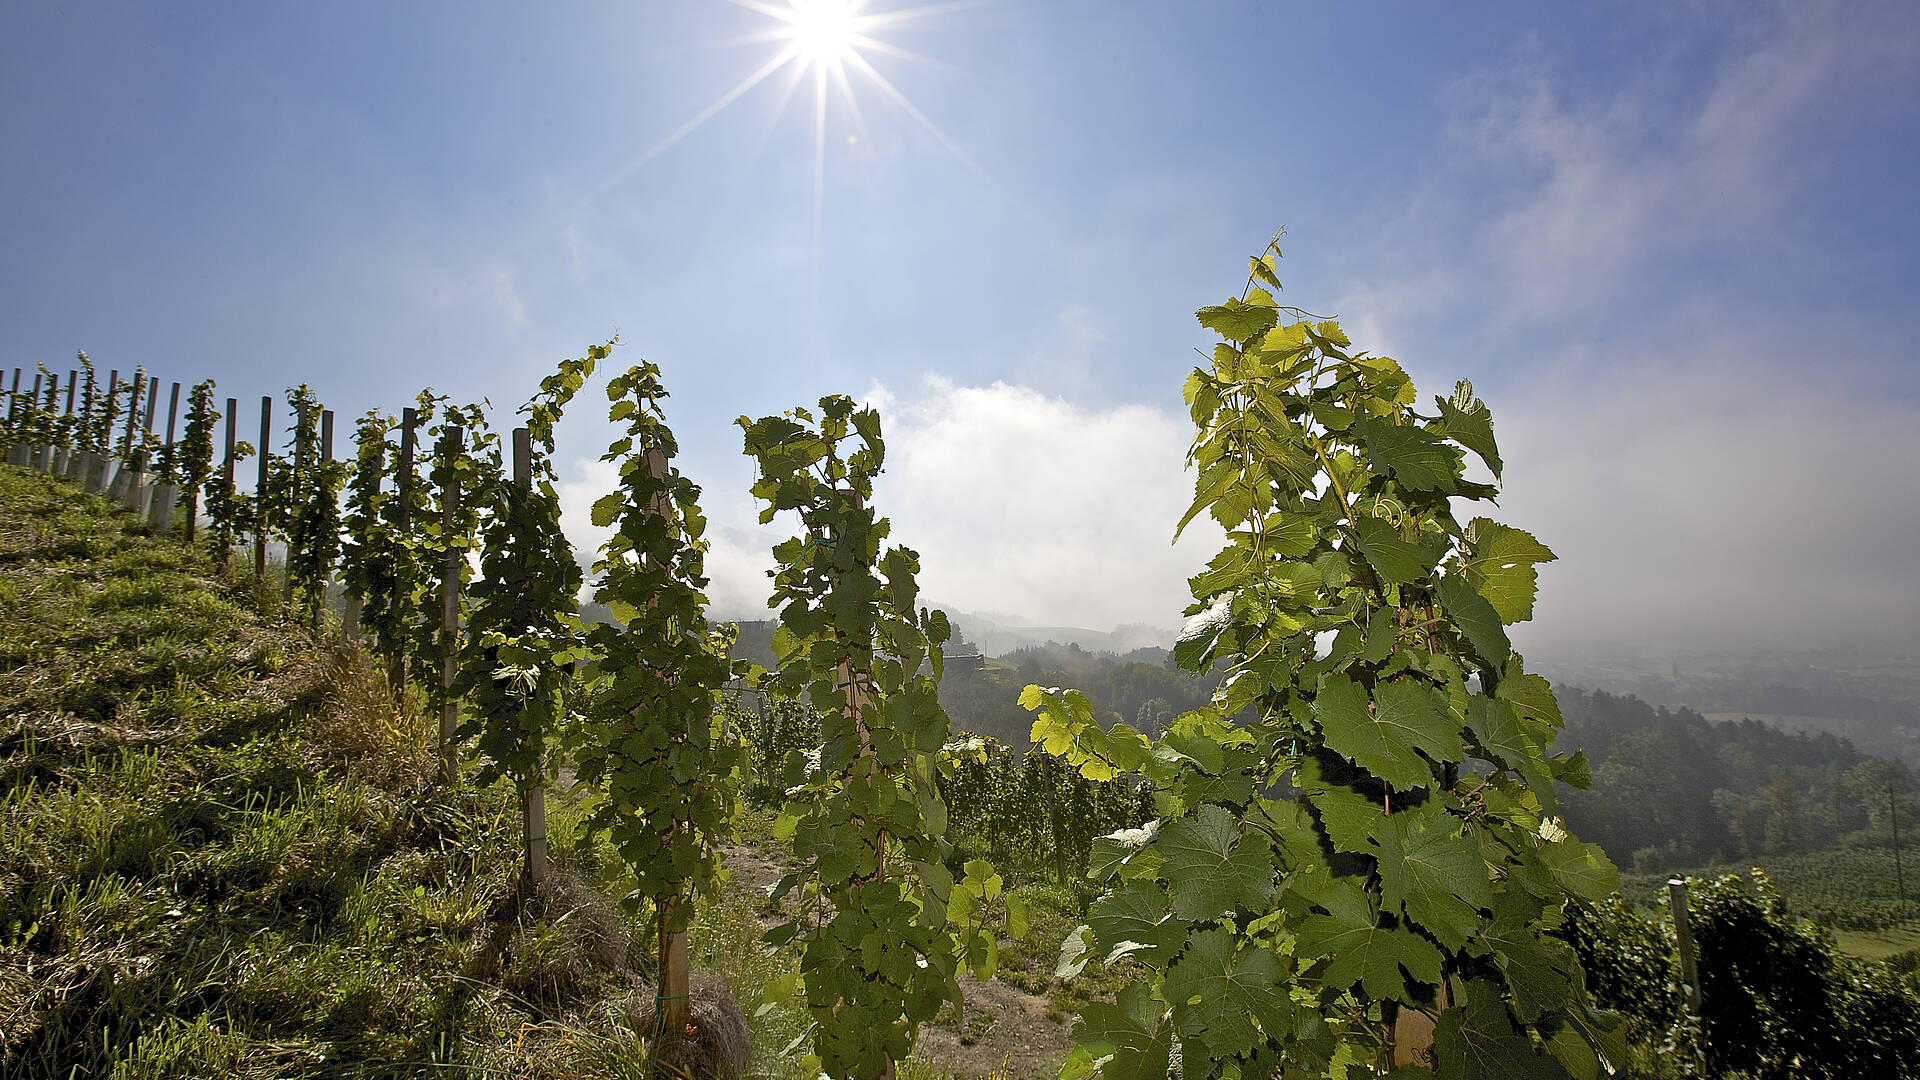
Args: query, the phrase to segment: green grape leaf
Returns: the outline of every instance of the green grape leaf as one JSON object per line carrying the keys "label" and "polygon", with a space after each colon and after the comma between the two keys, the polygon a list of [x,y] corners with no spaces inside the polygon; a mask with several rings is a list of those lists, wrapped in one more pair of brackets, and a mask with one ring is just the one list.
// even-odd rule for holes
{"label": "green grape leaf", "polygon": [[1260,256],[1249,256],[1249,274],[1270,285],[1277,290],[1281,288],[1281,283],[1277,275],[1277,255],[1273,251]]}
{"label": "green grape leaf", "polygon": [[1285,972],[1276,955],[1261,947],[1239,948],[1230,930],[1218,928],[1194,932],[1178,959],[1167,968],[1161,991],[1171,1006],[1183,1040],[1203,1041],[1215,1059],[1247,1053],[1269,1036],[1277,1037],[1293,1026],[1295,1009],[1287,994]]}
{"label": "green grape leaf", "polygon": [[1468,723],[1482,751],[1498,764],[1526,762],[1538,757],[1538,747],[1525,731],[1511,703],[1481,694],[1473,694],[1469,700]]}
{"label": "green grape leaf", "polygon": [[1440,429],[1443,434],[1480,456],[1497,480],[1502,474],[1502,463],[1494,437],[1491,414],[1483,402],[1473,396],[1472,383],[1461,379],[1456,385],[1455,394],[1452,400],[1436,397],[1441,415]]}
{"label": "green grape leaf", "polygon": [[1166,858],[1157,874],[1168,882],[1173,909],[1179,918],[1195,922],[1221,919],[1230,912],[1263,912],[1272,896],[1276,872],[1266,836],[1255,831],[1242,835],[1232,816],[1220,806],[1210,804],[1200,807],[1195,817],[1170,822],[1160,829],[1153,847]]}
{"label": "green grape leaf", "polygon": [[1090,927],[1083,924],[1064,937],[1059,951],[1054,973],[1057,978],[1070,979],[1077,977],[1091,958],[1089,943]]}
{"label": "green grape leaf", "polygon": [[1109,957],[1130,943],[1145,948],[1128,950],[1145,962],[1161,961],[1182,941],[1184,930],[1179,924],[1167,922],[1167,896],[1157,883],[1144,880],[1133,880],[1125,883],[1090,906],[1087,918],[1097,947]]}
{"label": "green grape leaf", "polygon": [[1313,704],[1314,719],[1322,726],[1326,747],[1350,759],[1399,791],[1425,786],[1433,782],[1429,764],[1418,755],[1422,751],[1433,761],[1459,761],[1464,750],[1458,727],[1437,707],[1434,692],[1411,679],[1397,679],[1378,686],[1370,708],[1366,691],[1348,675],[1324,675]]}
{"label": "green grape leaf", "polygon": [[1468,535],[1472,538],[1471,553],[1463,560],[1462,569],[1467,581],[1488,600],[1505,624],[1531,620],[1537,588],[1536,563],[1553,561],[1557,558],[1552,551],[1527,532],[1483,518],[1474,518],[1468,527]]}
{"label": "green grape leaf", "polygon": [[1386,583],[1396,585],[1411,583],[1431,573],[1443,554],[1432,546],[1403,541],[1392,524],[1381,519],[1363,516],[1352,521],[1351,526],[1354,540],[1365,559]]}
{"label": "green grape leaf", "polygon": [[1539,933],[1531,925],[1535,904],[1528,902],[1523,893],[1503,893],[1493,922],[1484,929],[1482,937],[1512,995],[1513,1008],[1522,1022],[1535,1023],[1545,1012],[1565,1006],[1571,998],[1579,979],[1578,957],[1566,941]]}
{"label": "green grape leaf", "polygon": [[1465,1005],[1443,1010],[1434,1031],[1437,1080],[1546,1080],[1565,1075],[1557,1060],[1540,1053],[1524,1033],[1516,1029],[1496,985],[1480,980],[1468,980]]}
{"label": "green grape leaf", "polygon": [[1377,999],[1399,999],[1405,997],[1403,970],[1417,983],[1438,984],[1441,974],[1442,955],[1432,943],[1402,927],[1382,928],[1365,892],[1349,879],[1318,876],[1296,886],[1307,900],[1327,914],[1311,913],[1300,922],[1295,954],[1303,959],[1330,958],[1323,977],[1330,986],[1347,987],[1359,982],[1367,996]]}
{"label": "green grape leaf", "polygon": [[1086,1053],[1089,1074],[1095,1068],[1104,1080],[1166,1080],[1173,1032],[1166,1022],[1166,1007],[1144,983],[1135,982],[1123,988],[1112,1005],[1095,1002],[1083,1008],[1073,1032],[1080,1049]]}
{"label": "green grape leaf", "polygon": [[1416,809],[1376,818],[1371,834],[1378,847],[1377,860],[1382,886],[1383,908],[1392,912],[1402,911],[1447,947],[1458,951],[1481,929],[1478,909],[1491,906],[1492,894],[1488,870],[1473,840],[1461,834],[1461,821],[1446,812],[1436,803],[1429,802]]}
{"label": "green grape leaf", "polygon": [[1414,491],[1451,491],[1459,472],[1461,461],[1459,452],[1443,443],[1433,434],[1415,423],[1396,424],[1383,419],[1365,419],[1355,422],[1354,426],[1366,443],[1368,457],[1376,472],[1388,472],[1405,488]]}
{"label": "green grape leaf", "polygon": [[1496,675],[1503,671],[1512,650],[1499,615],[1490,603],[1459,576],[1449,575],[1438,581],[1437,594],[1452,621],[1459,627],[1481,658],[1493,667]]}
{"label": "green grape leaf", "polygon": [[1598,900],[1619,890],[1619,873],[1597,845],[1570,840],[1542,842],[1534,848],[1533,854],[1548,872],[1556,885],[1568,894],[1587,900]]}
{"label": "green grape leaf", "polygon": [[1204,610],[1187,620],[1174,647],[1175,664],[1188,671],[1204,671],[1212,661],[1214,652],[1223,637],[1233,629],[1231,610],[1231,596],[1223,596]]}
{"label": "green grape leaf", "polygon": [[1565,725],[1550,685],[1547,680],[1537,674],[1525,673],[1517,675],[1510,673],[1496,686],[1495,695],[1498,699],[1509,702],[1524,719],[1549,726],[1555,730]]}
{"label": "green grape leaf", "polygon": [[1243,302],[1236,298],[1230,298],[1222,304],[1201,308],[1196,314],[1201,325],[1236,343],[1245,343],[1253,340],[1275,325],[1278,313],[1274,306]]}
{"label": "green grape leaf", "polygon": [[[1317,785],[1317,767],[1310,761],[1302,767],[1301,776],[1296,782],[1307,796],[1336,851],[1373,855],[1372,832],[1377,821],[1383,817],[1383,806],[1341,785]],[[1306,775],[1310,769],[1315,775],[1311,779]]]}

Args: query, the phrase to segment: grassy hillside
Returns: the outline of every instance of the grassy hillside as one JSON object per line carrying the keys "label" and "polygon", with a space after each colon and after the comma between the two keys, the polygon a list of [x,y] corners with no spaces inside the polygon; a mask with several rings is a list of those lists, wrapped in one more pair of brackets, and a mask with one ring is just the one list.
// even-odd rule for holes
{"label": "grassy hillside", "polygon": [[[216,573],[206,558],[147,532],[130,514],[38,474],[0,465],[0,1076],[93,1078],[348,1076],[642,1077],[653,992],[647,924],[605,899],[625,893],[611,848],[582,830],[590,795],[555,793],[548,821],[557,866],[551,888],[522,895],[518,804],[508,787],[434,781],[434,722],[391,704],[366,658],[314,638],[277,616],[279,588]],[[1070,1013],[1105,986],[1067,986],[1050,975],[1060,941],[1079,919],[1074,899],[1056,886],[1028,884],[1036,929],[1025,943],[1004,942],[1003,983],[970,985],[966,1015],[946,1014],[926,1031],[901,1080],[1052,1075],[1065,1052]],[[775,914],[760,891],[788,869],[765,810],[744,813],[728,889],[704,900],[691,944],[699,997],[730,994],[748,1013],[749,1076],[811,1080],[796,1047],[805,1025],[796,1005],[756,1011],[763,988],[795,961],[758,943]]]}
{"label": "grassy hillside", "polygon": [[[635,944],[625,919],[595,891],[596,849],[586,846],[543,895],[518,895],[517,815],[505,790],[433,785],[426,724],[388,706],[364,660],[323,649],[267,616],[244,582],[218,579],[203,559],[144,533],[131,516],[40,476],[0,467],[0,1075],[76,1077],[420,1075],[450,1064],[501,1076],[619,1076],[639,1073],[634,1014],[651,1004],[646,949]],[[559,806],[554,829],[565,845],[576,821]]]}

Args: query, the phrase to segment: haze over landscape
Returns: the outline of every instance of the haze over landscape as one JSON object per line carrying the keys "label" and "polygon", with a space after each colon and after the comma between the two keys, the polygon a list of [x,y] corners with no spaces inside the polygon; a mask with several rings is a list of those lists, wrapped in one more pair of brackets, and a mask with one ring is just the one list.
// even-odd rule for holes
{"label": "haze over landscape", "polygon": [[[345,417],[423,386],[511,403],[530,372],[609,334],[665,369],[686,468],[707,490],[716,608],[729,617],[761,614],[772,533],[756,526],[734,419],[845,390],[882,403],[892,454],[880,496],[940,601],[1039,627],[1178,626],[1185,588],[1218,534],[1167,541],[1191,493],[1179,384],[1207,339],[1190,312],[1240,288],[1234,266],[1284,224],[1286,301],[1342,318],[1359,346],[1399,358],[1428,396],[1467,376],[1491,405],[1509,468],[1498,514],[1554,546],[1535,620],[1514,633],[1539,668],[1635,655],[1660,672],[1680,653],[1865,651],[1911,668],[1919,635],[1920,387],[1912,361],[1920,224],[1909,181],[1920,153],[1920,15],[1905,4],[1483,6],[1330,12],[1244,3],[1196,19],[1176,6],[1009,2],[885,7],[860,71],[822,97],[764,35],[773,20],[751,5],[585,5],[538,16],[503,5],[205,12],[135,5],[10,8],[0,38],[4,338],[14,364],[63,366],[81,346],[103,367],[144,365],[164,379],[209,376],[243,402],[303,379]],[[584,414],[561,433],[571,535],[594,544],[583,510],[612,479],[595,457],[610,433]]]}

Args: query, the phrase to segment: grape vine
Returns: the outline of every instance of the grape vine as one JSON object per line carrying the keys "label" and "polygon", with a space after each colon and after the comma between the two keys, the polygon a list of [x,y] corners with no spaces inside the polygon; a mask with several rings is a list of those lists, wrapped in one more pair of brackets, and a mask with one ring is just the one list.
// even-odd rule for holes
{"label": "grape vine", "polygon": [[[1194,602],[1174,656],[1187,671],[1221,673],[1211,706],[1176,717],[1156,741],[1120,725],[1102,731],[1079,692],[1029,686],[1021,702],[1039,713],[1033,737],[1093,778],[1137,772],[1153,784],[1159,819],[1144,829],[1096,840],[1090,870],[1108,888],[1066,950],[1069,969],[1094,959],[1135,973],[1114,1004],[1086,1009],[1066,1076],[1164,1076],[1177,1046],[1184,1074],[1259,1076],[1434,1063],[1442,1077],[1588,1075],[1620,1055],[1615,1021],[1588,1005],[1572,950],[1547,934],[1571,898],[1601,898],[1618,880],[1599,849],[1574,841],[1554,818],[1554,782],[1583,783],[1584,759],[1546,756],[1560,718],[1546,680],[1526,672],[1503,627],[1532,616],[1536,564],[1554,556],[1528,533],[1482,518],[1459,524],[1450,500],[1488,500],[1498,489],[1465,478],[1465,452],[1475,453],[1496,480],[1502,468],[1488,411],[1463,381],[1431,416],[1416,412],[1413,383],[1395,361],[1354,351],[1338,325],[1275,303],[1277,247],[1252,260],[1246,292],[1197,314],[1223,340],[1187,381],[1197,493],[1179,528],[1205,512],[1227,529],[1228,544],[1190,583]],[[1239,726],[1227,719],[1250,705],[1259,720]]]}
{"label": "grape vine", "polygon": [[503,774],[511,778],[523,801],[528,879],[537,883],[545,873],[545,815],[541,786],[548,773],[547,741],[561,732],[569,715],[572,667],[584,656],[577,614],[582,575],[560,523],[560,508],[552,465],[553,429],[563,410],[612,345],[593,346],[584,357],[564,361],[520,411],[528,416],[526,446],[515,451],[526,456],[526,476],[475,494],[474,506],[491,499],[484,529],[481,572],[472,589],[466,643],[454,691],[473,707],[457,738],[474,738],[485,760],[477,782],[487,784]]}
{"label": "grape vine", "polygon": [[[436,597],[438,603],[415,605],[413,660],[416,670],[438,675],[422,679],[428,711],[440,715],[444,774],[450,779],[457,775],[457,697],[451,689],[461,650],[463,617],[469,605],[465,587],[473,572],[472,560],[484,508],[496,501],[502,473],[498,436],[490,430],[482,403],[456,406],[423,393],[422,420],[431,415],[428,403],[439,403],[439,419],[427,432],[434,442],[428,475],[434,505],[430,514],[413,519],[414,546],[422,566],[441,571],[434,583],[421,582],[415,595]],[[443,617],[451,607],[451,620]]]}
{"label": "grape vine", "polygon": [[642,362],[609,382],[610,418],[627,426],[602,459],[619,463],[620,487],[592,507],[595,526],[615,526],[593,570],[600,580],[595,595],[625,626],[597,625],[590,631],[594,685],[577,760],[580,775],[603,785],[607,795],[592,824],[607,829],[637,883],[631,898],[652,903],[660,941],[661,977],[657,1021],[662,1030],[674,1030],[687,1014],[686,930],[693,916],[692,893],[716,884],[718,848],[736,806],[740,747],[721,736],[715,714],[724,685],[734,674],[729,664],[730,632],[712,628],[705,617],[704,518],[698,505],[699,487],[671,465],[678,447],[660,404],[667,395],[657,366]]}
{"label": "grape vine", "polygon": [[823,741],[816,770],[791,791],[776,832],[791,840],[800,868],[781,882],[775,897],[801,887],[802,912],[768,934],[772,943],[803,942],[799,983],[815,1024],[813,1044],[822,1069],[831,1077],[869,1080],[889,1074],[945,1000],[960,1006],[957,973],[965,967],[990,978],[997,957],[994,936],[980,929],[981,900],[999,891],[999,877],[982,861],[956,886],[947,867],[946,808],[937,787],[938,756],[950,727],[936,695],[950,628],[944,612],[916,608],[918,555],[905,547],[880,548],[891,527],[871,509],[872,485],[885,460],[879,415],[843,396],[821,398],[818,422],[804,407],[784,416],[737,420],[760,473],[752,494],[766,503],[760,521],[769,523],[781,510],[797,510],[805,532],[773,548],[778,569],[771,605],[781,609],[773,647],[781,667],[763,683],[774,697],[805,700],[820,711]]}
{"label": "grape vine", "polygon": [[299,609],[317,629],[331,572],[340,548],[340,516],[339,493],[347,474],[342,462],[323,459],[319,440],[324,409],[305,383],[288,391],[288,404],[294,421],[288,434],[289,465],[282,507],[286,545],[286,596],[299,598]]}
{"label": "grape vine", "polygon": [[81,368],[79,406],[74,428],[74,450],[88,452],[101,452],[104,448],[95,425],[95,417],[101,406],[99,390],[94,366],[84,350],[77,350],[76,359]]}
{"label": "grape vine", "polygon": [[202,489],[210,483],[214,448],[214,430],[222,416],[214,407],[215,380],[207,379],[196,384],[190,392],[183,434],[178,451],[181,494],[185,502],[184,527],[185,542],[191,546],[195,537]]}

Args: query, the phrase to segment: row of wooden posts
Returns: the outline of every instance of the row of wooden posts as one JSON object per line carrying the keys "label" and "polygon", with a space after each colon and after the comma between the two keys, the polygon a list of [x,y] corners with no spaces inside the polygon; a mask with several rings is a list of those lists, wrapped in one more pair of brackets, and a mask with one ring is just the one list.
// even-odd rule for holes
{"label": "row of wooden posts", "polygon": [[[147,400],[144,414],[137,399],[130,401],[124,435],[129,444],[128,460],[120,461],[110,452],[82,451],[70,436],[67,443],[10,443],[5,450],[7,463],[62,476],[148,517],[155,530],[171,529],[179,492],[176,484],[148,480],[145,448],[133,444],[134,432],[141,431],[151,440],[153,419],[158,407],[159,381],[149,379]],[[22,419],[22,397],[36,408],[42,398],[43,376],[35,372],[29,394],[22,395],[23,369],[15,368],[8,397],[7,416],[10,428]],[[176,381],[170,389],[164,445],[174,446],[181,387]],[[65,383],[64,416],[74,417],[80,371],[71,370]],[[49,374],[46,395],[57,400],[62,385],[58,374]],[[117,368],[110,372],[107,401],[117,395],[121,385]]]}
{"label": "row of wooden posts", "polygon": [[[61,476],[145,516],[154,532],[171,532],[181,493],[175,483],[148,481],[146,455],[132,435],[141,430],[151,439],[160,383],[151,380],[144,414],[137,400],[130,404],[125,429],[130,448],[127,460],[70,446],[11,444],[6,447],[7,463]],[[458,705],[451,692],[457,672],[462,552],[448,555],[440,571],[441,629],[448,646],[442,651],[439,674],[443,703],[439,719],[442,771],[450,777],[457,774]],[[548,867],[544,790],[535,784],[524,798],[528,875],[535,883],[546,879]],[[403,409],[399,465],[397,469],[398,529],[408,531],[417,449],[418,409]],[[261,397],[255,500],[267,489],[274,397]],[[522,427],[511,432],[515,490],[523,494],[531,489],[532,459],[530,430]],[[229,491],[234,490],[239,401],[226,398],[223,473]],[[341,628],[346,642],[358,647],[363,598],[349,592]],[[322,410],[319,428],[319,461],[333,462],[334,411]],[[174,382],[169,395],[164,446],[174,447],[182,383]],[[268,552],[265,530],[255,523],[252,552],[255,575],[265,578]],[[452,529],[459,511],[458,481],[452,479],[442,498],[442,525]],[[7,416],[10,423],[20,418],[22,369],[14,369]],[[312,449],[305,445],[306,415],[297,418],[296,460],[303,465]],[[76,369],[67,379],[66,416],[73,417],[79,373]],[[393,686],[405,686],[405,658],[395,657],[388,675]],[[36,408],[42,399],[42,376],[36,372],[29,399]],[[464,449],[464,431],[455,427],[450,435],[455,454]],[[190,514],[183,523],[187,542],[192,542],[196,523]],[[119,371],[110,371],[109,395],[119,392]],[[290,601],[294,583],[290,570],[284,584],[284,599]]]}

